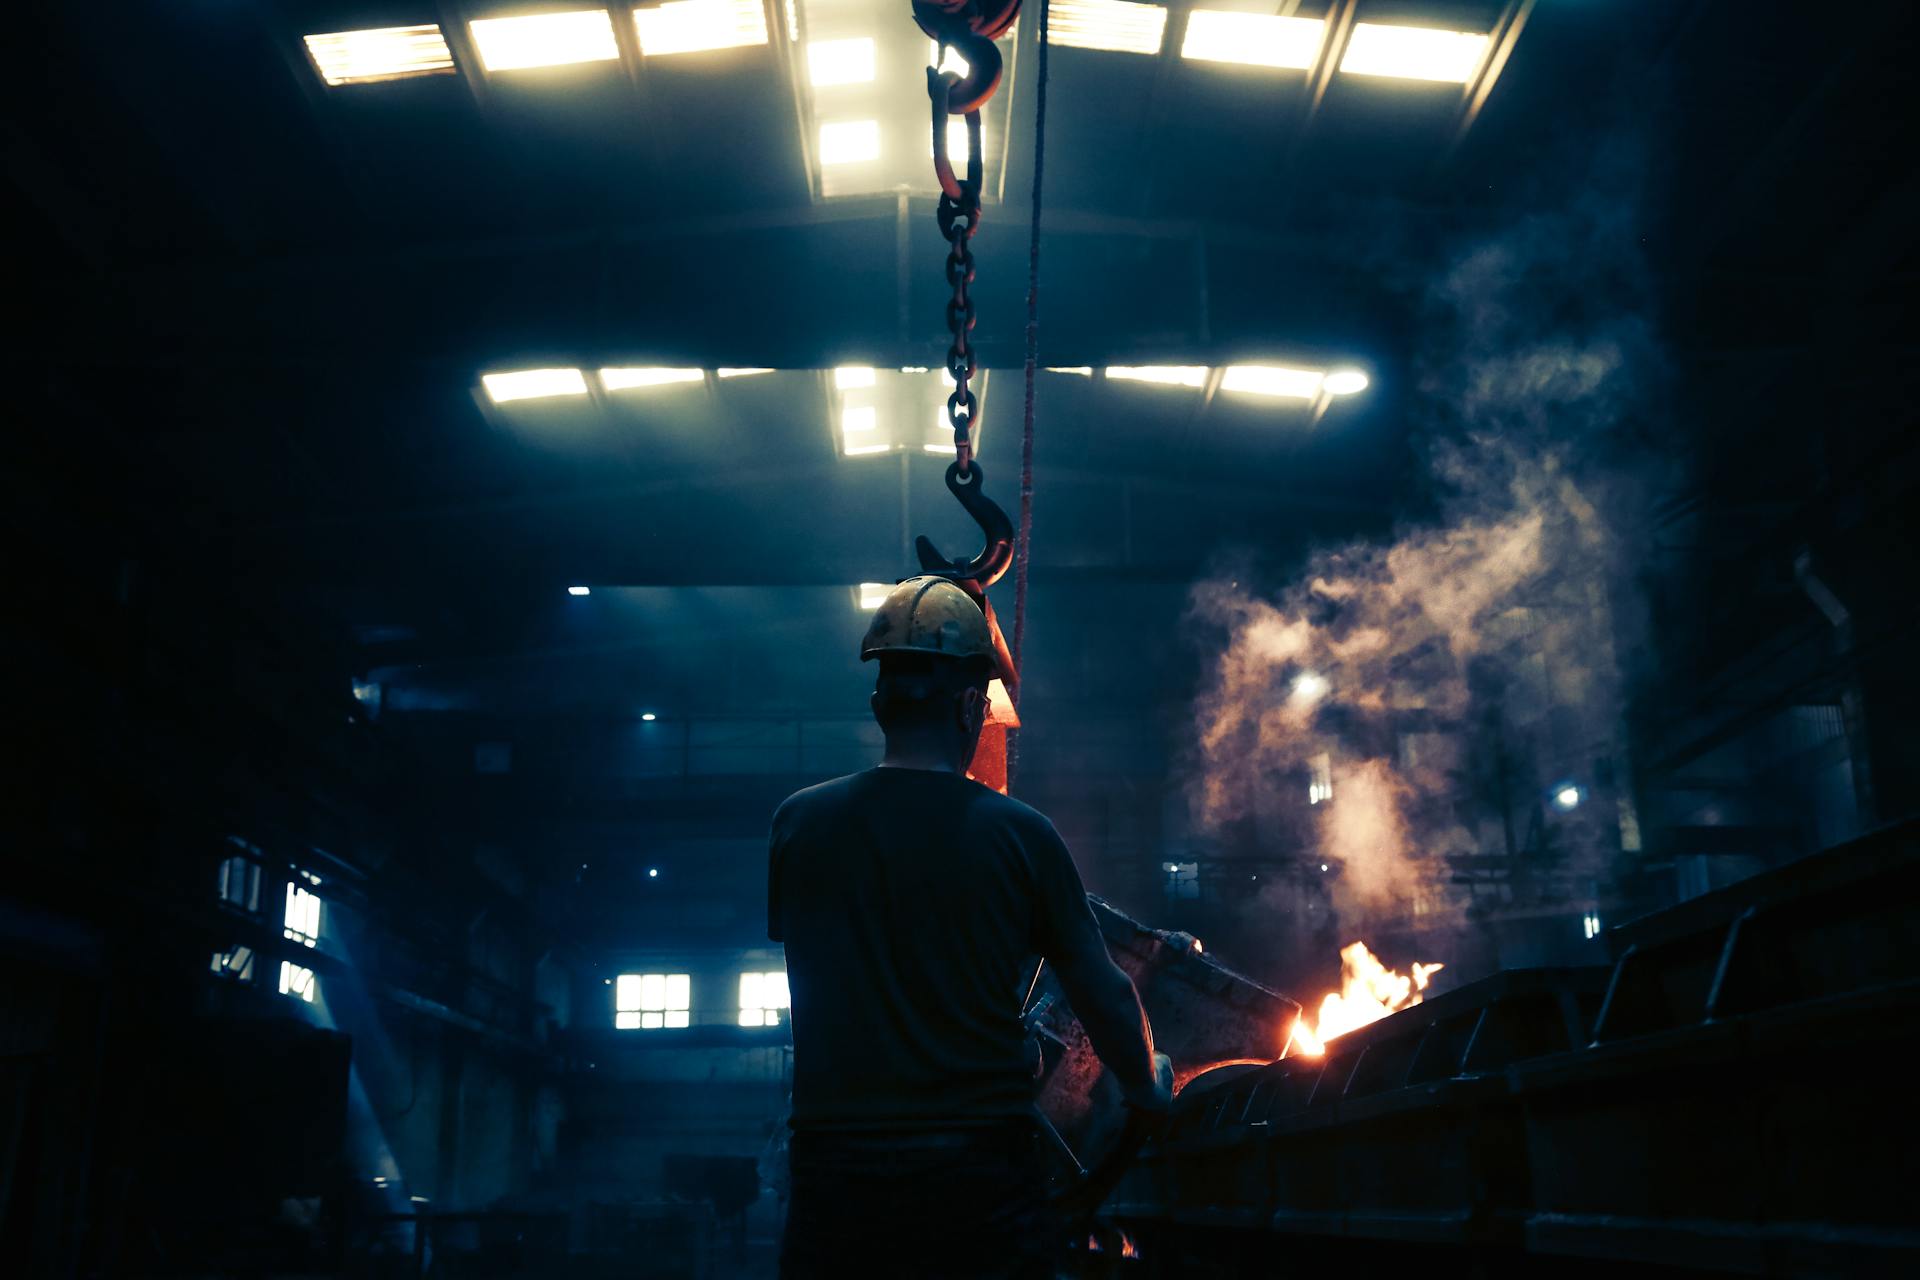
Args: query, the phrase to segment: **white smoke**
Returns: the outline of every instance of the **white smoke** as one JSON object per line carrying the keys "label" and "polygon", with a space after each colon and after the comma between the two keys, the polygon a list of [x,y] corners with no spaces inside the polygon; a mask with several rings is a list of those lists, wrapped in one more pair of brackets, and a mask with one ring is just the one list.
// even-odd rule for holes
{"label": "white smoke", "polygon": [[[1345,924],[1435,909],[1446,896],[1445,856],[1486,850],[1498,828],[1472,800],[1489,762],[1474,757],[1488,720],[1531,723],[1536,756],[1604,752],[1618,731],[1624,694],[1618,638],[1633,631],[1636,507],[1648,495],[1644,408],[1660,376],[1644,270],[1628,213],[1636,202],[1603,172],[1585,185],[1586,198],[1557,214],[1536,216],[1455,256],[1423,292],[1426,343],[1418,358],[1418,426],[1435,516],[1397,529],[1391,541],[1322,548],[1279,590],[1255,590],[1248,574],[1199,582],[1191,593],[1191,617],[1212,656],[1197,702],[1190,807],[1203,833],[1251,822],[1263,844],[1290,842],[1337,870],[1331,902]],[[1322,771],[1332,785],[1332,800],[1299,812]]]}

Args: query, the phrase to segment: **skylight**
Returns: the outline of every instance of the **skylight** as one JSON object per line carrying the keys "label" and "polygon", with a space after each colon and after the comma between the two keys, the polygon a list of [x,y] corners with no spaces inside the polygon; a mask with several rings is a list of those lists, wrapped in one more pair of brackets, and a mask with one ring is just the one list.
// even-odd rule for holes
{"label": "skylight", "polygon": [[1054,0],[1049,17],[1048,41],[1051,45],[1154,55],[1161,49],[1168,10],[1158,5],[1130,3],[1125,0]]}
{"label": "skylight", "polygon": [[440,28],[434,24],[306,35],[304,44],[325,84],[333,86],[453,72],[454,64]]}
{"label": "skylight", "polygon": [[1325,24],[1322,18],[1286,17],[1266,14],[1195,9],[1190,14],[1180,56],[1187,59],[1277,68],[1309,69],[1313,66],[1321,46]]}
{"label": "skylight", "polygon": [[1221,390],[1273,397],[1312,399],[1318,396],[1324,380],[1321,371],[1277,366],[1242,365],[1225,368],[1220,386]]}
{"label": "skylight", "polygon": [[821,125],[819,136],[819,160],[822,166],[856,163],[878,159],[880,152],[880,129],[876,120],[859,120],[828,123]]}
{"label": "skylight", "polygon": [[773,368],[720,368],[716,370],[717,376],[722,379],[753,376],[775,372]]}
{"label": "skylight", "polygon": [[1486,35],[1406,26],[1356,23],[1339,69],[1345,73],[1465,84],[1481,65],[1490,38]]}
{"label": "skylight", "polygon": [[758,0],[673,0],[655,7],[634,9],[634,18],[643,56],[657,56],[763,45],[769,42],[764,8]]}
{"label": "skylight", "polygon": [[1104,371],[1109,380],[1132,381],[1197,388],[1204,384],[1208,371],[1206,367],[1184,366],[1143,366],[1139,367],[1109,367]]}
{"label": "skylight", "polygon": [[525,399],[560,396],[586,395],[588,390],[582,371],[574,368],[548,368],[482,375],[482,383],[490,399],[496,404]]}
{"label": "skylight", "polygon": [[611,16],[605,8],[474,20],[469,25],[482,63],[488,72],[614,60],[619,56]]}
{"label": "skylight", "polygon": [[870,37],[812,42],[807,46],[810,81],[815,88],[869,82],[875,79],[875,43]]}
{"label": "skylight", "polygon": [[629,367],[625,368],[602,368],[599,373],[603,385],[607,391],[704,381],[704,375],[700,368]]}

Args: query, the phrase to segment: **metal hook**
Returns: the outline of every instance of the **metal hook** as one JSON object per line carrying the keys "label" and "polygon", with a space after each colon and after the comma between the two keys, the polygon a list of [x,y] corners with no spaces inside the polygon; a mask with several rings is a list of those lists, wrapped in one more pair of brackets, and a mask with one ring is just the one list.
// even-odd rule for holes
{"label": "metal hook", "polygon": [[969,73],[953,82],[943,105],[949,113],[960,115],[979,110],[996,91],[1003,75],[1003,57],[992,41],[1005,34],[1019,14],[1021,0],[913,0],[914,20],[931,39],[954,48],[967,63]]}
{"label": "metal hook", "polygon": [[949,561],[924,534],[916,539],[916,551],[924,572],[975,585],[982,591],[1003,577],[1014,558],[1014,528],[1007,514],[983,492],[984,472],[976,460],[964,474],[957,461],[947,468],[945,479],[949,490],[981,528],[986,537],[986,544],[977,556],[965,562]]}

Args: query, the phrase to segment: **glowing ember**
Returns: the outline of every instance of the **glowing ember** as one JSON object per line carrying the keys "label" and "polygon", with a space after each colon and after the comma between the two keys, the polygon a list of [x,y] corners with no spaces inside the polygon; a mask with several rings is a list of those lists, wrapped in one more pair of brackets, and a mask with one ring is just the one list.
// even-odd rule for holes
{"label": "glowing ember", "polygon": [[1411,965],[1411,977],[1389,969],[1361,942],[1357,941],[1341,950],[1342,967],[1341,990],[1324,997],[1317,1018],[1310,1022],[1304,1010],[1293,1030],[1292,1052],[1298,1055],[1317,1056],[1324,1053],[1326,1041],[1421,1002],[1432,974],[1444,967],[1441,963]]}

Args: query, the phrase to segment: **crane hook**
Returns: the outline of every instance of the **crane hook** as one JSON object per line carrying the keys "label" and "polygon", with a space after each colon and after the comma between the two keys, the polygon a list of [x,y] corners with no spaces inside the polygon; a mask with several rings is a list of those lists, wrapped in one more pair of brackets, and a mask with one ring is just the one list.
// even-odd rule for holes
{"label": "crane hook", "polygon": [[983,493],[984,474],[976,459],[968,472],[962,473],[958,461],[948,465],[945,477],[948,489],[981,528],[986,537],[986,544],[978,555],[967,561],[950,561],[923,535],[916,538],[916,551],[924,572],[948,578],[962,584],[971,584],[982,592],[1003,577],[1014,558],[1014,532],[1011,520],[1000,506]]}
{"label": "crane hook", "polygon": [[968,65],[968,74],[950,85],[945,108],[950,114],[963,115],[980,109],[999,87],[1003,72],[1003,58],[993,40],[1004,34],[1018,16],[1021,0],[913,0],[913,19],[932,40],[953,47]]}

